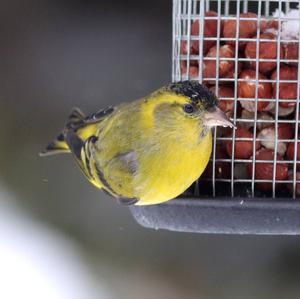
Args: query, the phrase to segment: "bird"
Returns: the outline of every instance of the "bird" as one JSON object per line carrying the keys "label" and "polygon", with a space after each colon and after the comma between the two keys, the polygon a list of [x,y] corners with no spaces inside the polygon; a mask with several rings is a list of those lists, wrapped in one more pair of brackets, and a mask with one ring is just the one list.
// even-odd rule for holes
{"label": "bird", "polygon": [[77,108],[73,109],[62,132],[39,154],[43,156],[62,153],[71,153],[79,167],[85,176],[93,185],[107,193],[124,205],[150,205],[164,203],[180,195],[187,189],[201,176],[209,161],[212,150],[212,127],[219,126],[235,128],[234,124],[218,106],[218,100],[215,94],[203,85],[196,81],[181,81],[168,84],[140,99],[118,105],[114,107],[108,107],[92,114],[86,115]]}

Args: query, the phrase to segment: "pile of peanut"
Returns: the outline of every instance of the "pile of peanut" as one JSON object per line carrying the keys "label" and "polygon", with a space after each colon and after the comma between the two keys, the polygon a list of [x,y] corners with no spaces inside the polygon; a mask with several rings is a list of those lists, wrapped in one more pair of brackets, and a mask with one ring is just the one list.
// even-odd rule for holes
{"label": "pile of peanut", "polygon": [[[234,178],[262,180],[273,180],[274,160],[276,156],[276,181],[280,182],[279,187],[286,186],[290,191],[293,184],[284,182],[294,178],[294,159],[296,111],[296,100],[299,95],[297,82],[280,82],[283,80],[298,80],[298,42],[279,41],[278,32],[279,22],[275,20],[258,22],[256,13],[242,13],[239,17],[239,23],[236,19],[218,20],[217,12],[209,11],[205,15],[204,24],[196,20],[191,23],[191,37],[199,37],[199,31],[203,30],[204,40],[203,45],[199,39],[182,40],[180,46],[181,55],[185,55],[191,59],[181,59],[181,74],[188,77],[192,80],[202,78],[202,83],[216,93],[220,100],[220,108],[236,121],[237,128],[234,133],[230,130],[219,130],[218,135],[219,139],[215,155],[216,161],[215,178],[231,178],[231,163],[218,162],[218,159],[231,159],[234,155],[235,163],[245,169],[241,171],[235,169]],[[272,190],[272,182],[262,182],[255,185],[262,190]],[[296,158],[300,163],[300,144],[298,142]],[[300,164],[297,164],[296,180],[300,179]],[[204,176],[211,176],[211,170],[209,166]],[[194,56],[200,56],[202,50],[202,60],[190,58]],[[300,197],[300,182],[295,190]],[[255,171],[254,176],[252,161],[255,155]],[[235,133],[235,142],[233,151],[232,139]],[[271,80],[279,81],[278,89],[276,82],[267,82]],[[261,61],[261,59],[269,59],[274,61]],[[277,137],[278,142],[275,146],[275,137]],[[276,62],[279,55],[280,63]],[[238,40],[237,37],[237,23],[238,25]],[[257,122],[253,123],[256,116]],[[204,38],[216,38],[208,40]],[[277,120],[275,128],[276,113]],[[260,40],[259,45],[256,40]],[[254,136],[256,140],[254,145]]]}

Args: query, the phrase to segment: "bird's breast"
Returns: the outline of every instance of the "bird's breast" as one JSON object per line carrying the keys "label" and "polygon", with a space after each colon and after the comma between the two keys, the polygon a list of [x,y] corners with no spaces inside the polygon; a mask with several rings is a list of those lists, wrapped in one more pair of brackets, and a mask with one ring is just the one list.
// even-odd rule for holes
{"label": "bird's breast", "polygon": [[158,203],[166,201],[179,195],[185,191],[194,181],[198,179],[206,167],[209,160],[212,148],[212,140],[211,133],[209,132],[200,142],[193,140],[186,140],[185,142],[178,140],[177,142],[169,140],[166,138],[160,142],[152,152],[150,149],[146,155],[142,155],[140,164],[141,166],[138,187],[141,199],[139,204]]}

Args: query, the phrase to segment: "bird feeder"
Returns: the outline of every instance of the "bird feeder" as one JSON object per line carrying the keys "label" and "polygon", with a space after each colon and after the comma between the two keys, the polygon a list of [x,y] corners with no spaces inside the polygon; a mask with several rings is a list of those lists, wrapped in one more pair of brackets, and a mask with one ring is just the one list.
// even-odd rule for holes
{"label": "bird feeder", "polygon": [[145,227],[188,232],[213,233],[262,234],[300,234],[300,167],[299,118],[299,88],[300,72],[299,55],[300,13],[298,9],[300,1],[291,0],[285,1],[247,0],[242,1],[217,0],[213,1],[195,0],[173,0],[173,27],[172,78],[174,82],[185,80],[196,80],[211,89],[220,99],[220,107],[232,120],[237,127],[236,131],[218,127],[213,132],[213,150],[210,162],[205,172],[197,182],[178,198],[164,204],[149,206],[134,206],[130,208],[136,220]]}

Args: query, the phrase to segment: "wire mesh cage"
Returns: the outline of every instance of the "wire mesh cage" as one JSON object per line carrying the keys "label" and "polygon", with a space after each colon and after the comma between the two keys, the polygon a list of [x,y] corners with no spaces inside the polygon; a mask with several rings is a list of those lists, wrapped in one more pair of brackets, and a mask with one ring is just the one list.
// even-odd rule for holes
{"label": "wire mesh cage", "polygon": [[300,13],[298,9],[300,1],[226,0],[173,0],[173,62],[172,81],[196,80],[211,89],[220,99],[220,106],[237,126],[237,130],[215,129],[213,133],[214,140],[211,161],[202,177],[179,199],[158,207],[133,208],[132,211],[139,222],[146,226],[187,231],[236,233],[300,233],[300,200],[300,173],[299,114],[299,83],[300,79],[299,50]]}

